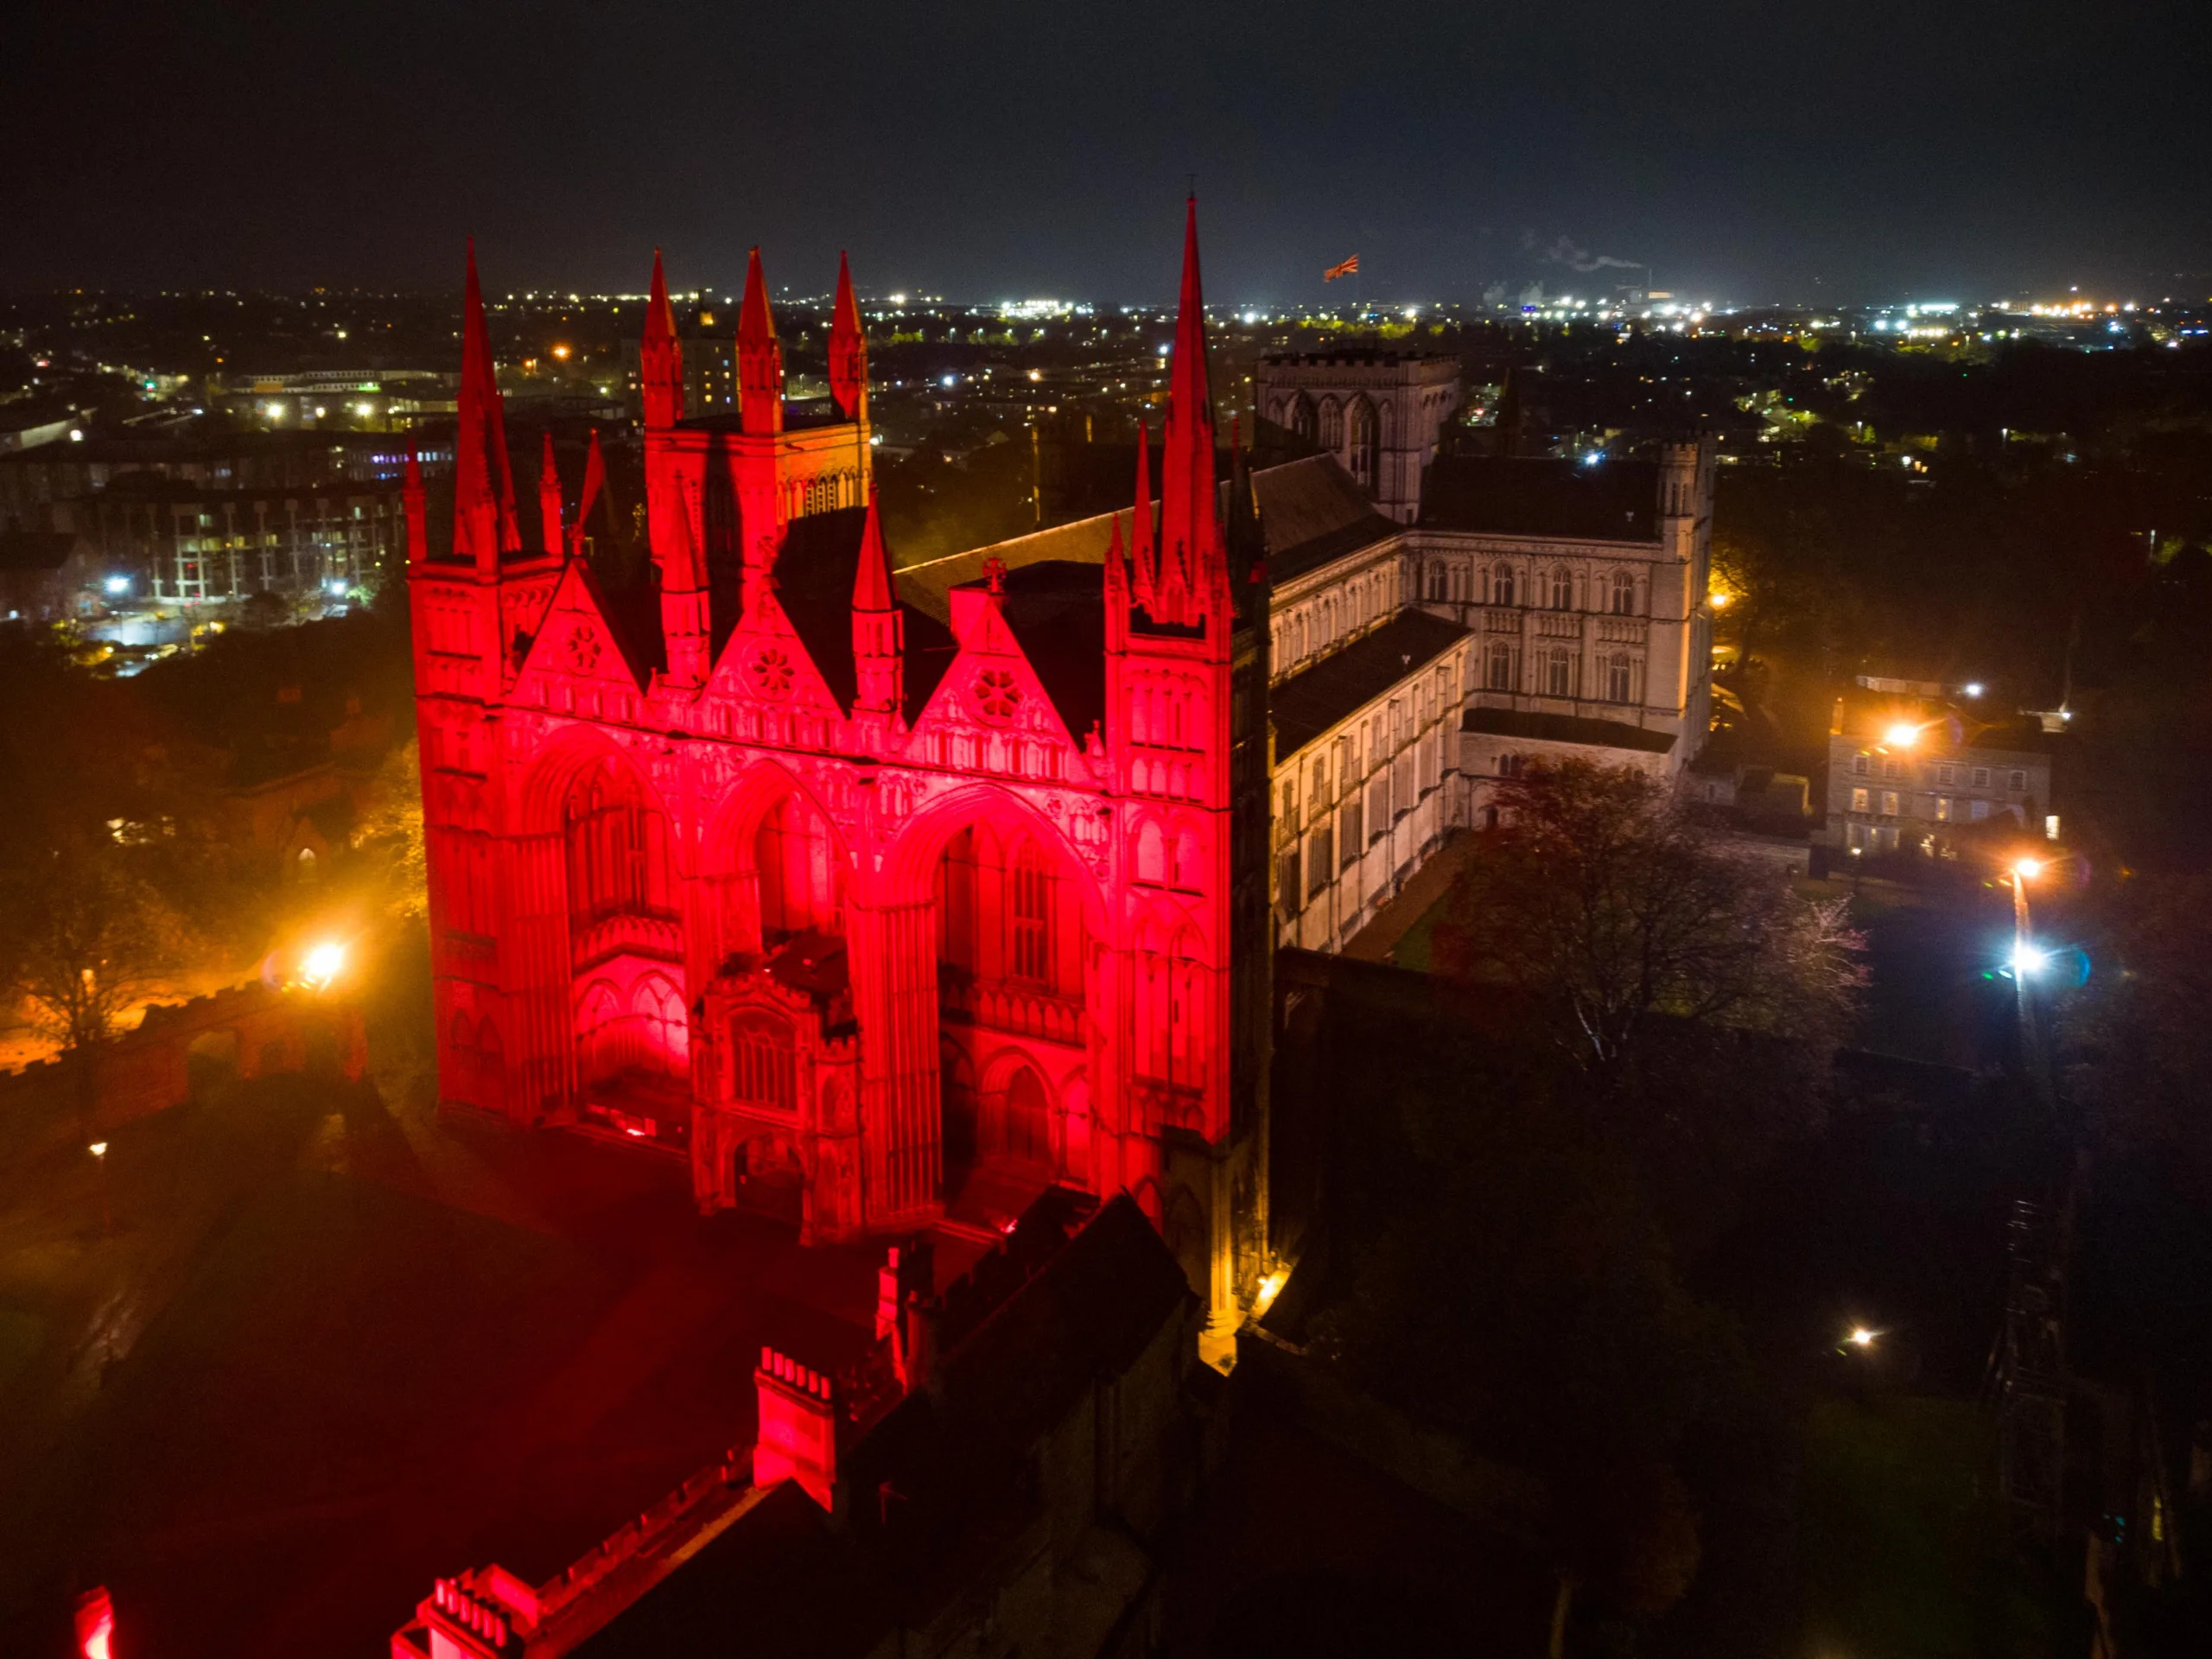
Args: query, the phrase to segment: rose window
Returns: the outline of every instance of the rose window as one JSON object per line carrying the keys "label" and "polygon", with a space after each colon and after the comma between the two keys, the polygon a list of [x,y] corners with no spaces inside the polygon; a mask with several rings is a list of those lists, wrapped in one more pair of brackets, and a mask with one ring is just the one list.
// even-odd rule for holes
{"label": "rose window", "polygon": [[780,697],[788,693],[793,682],[793,671],[790,658],[785,652],[777,647],[766,647],[756,653],[750,664],[750,671],[758,690],[764,696]]}
{"label": "rose window", "polygon": [[579,624],[570,631],[566,642],[567,653],[572,671],[581,673],[588,673],[594,668],[599,658],[601,647],[596,633],[588,626]]}
{"label": "rose window", "polygon": [[974,689],[975,697],[980,711],[985,717],[997,721],[1011,720],[1020,702],[1022,692],[1014,673],[1007,669],[986,669],[978,674]]}

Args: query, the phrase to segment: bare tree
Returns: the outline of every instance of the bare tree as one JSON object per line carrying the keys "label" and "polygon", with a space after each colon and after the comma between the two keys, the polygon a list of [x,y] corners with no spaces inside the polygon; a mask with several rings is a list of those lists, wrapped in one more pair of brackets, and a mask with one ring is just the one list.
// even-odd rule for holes
{"label": "bare tree", "polygon": [[1460,879],[1435,942],[1442,971],[1471,987],[1504,987],[1519,995],[1583,1067],[1605,1073],[1620,1066],[1658,1021],[1761,1033],[1832,1050],[1846,1031],[1864,975],[1857,959],[1863,941],[1845,925],[1843,902],[1804,899],[1774,866],[1726,843],[1694,822],[1675,791],[1637,768],[1537,763],[1496,786],[1501,822]]}

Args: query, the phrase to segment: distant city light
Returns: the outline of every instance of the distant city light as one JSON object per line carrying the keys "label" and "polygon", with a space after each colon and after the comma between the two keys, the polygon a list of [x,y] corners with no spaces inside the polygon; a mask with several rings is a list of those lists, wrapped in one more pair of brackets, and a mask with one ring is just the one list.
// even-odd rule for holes
{"label": "distant city light", "polygon": [[888,302],[894,307],[904,307],[907,301],[908,296],[902,292],[892,294],[888,297]]}
{"label": "distant city light", "polygon": [[343,596],[346,590],[346,583],[342,580],[334,579],[327,582],[326,588],[332,596]]}
{"label": "distant city light", "polygon": [[105,589],[109,594],[118,595],[128,592],[130,585],[130,578],[122,575],[112,575],[106,578],[104,584]]}
{"label": "distant city light", "polygon": [[2011,967],[2017,976],[2024,976],[2038,972],[2049,964],[2050,953],[2031,944],[2024,942],[2016,945],[2009,959]]}
{"label": "distant city light", "polygon": [[1852,1330],[1847,1338],[1849,1343],[1863,1351],[1872,1347],[1878,1333],[1860,1325]]}
{"label": "distant city light", "polygon": [[1599,450],[1588,453],[1582,458],[1581,464],[1586,467],[1594,467],[1599,465],[1605,458],[1605,451]]}
{"label": "distant city light", "polygon": [[1984,688],[1980,682],[1967,683],[1961,689],[1964,696],[1970,699],[1979,698],[1983,693]]}
{"label": "distant city light", "polygon": [[944,387],[950,388],[955,386],[958,381],[958,376],[949,373],[943,376],[941,379],[941,384]]}
{"label": "distant city light", "polygon": [[68,435],[71,442],[83,442],[85,435],[84,431],[80,429],[72,428]]}
{"label": "distant city light", "polygon": [[551,349],[551,353],[556,359],[566,361],[571,354],[571,348],[564,344],[556,344]]}

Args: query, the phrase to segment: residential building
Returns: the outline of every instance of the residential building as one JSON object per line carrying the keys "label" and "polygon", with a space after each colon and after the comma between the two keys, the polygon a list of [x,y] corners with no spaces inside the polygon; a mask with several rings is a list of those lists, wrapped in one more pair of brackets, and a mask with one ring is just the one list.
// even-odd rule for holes
{"label": "residential building", "polygon": [[1961,847],[1998,833],[2056,840],[2061,823],[2052,798],[2054,738],[2039,717],[1989,706],[1986,696],[1935,683],[1863,677],[1835,703],[1829,741],[1825,840],[1850,856],[1908,851],[1955,857]]}

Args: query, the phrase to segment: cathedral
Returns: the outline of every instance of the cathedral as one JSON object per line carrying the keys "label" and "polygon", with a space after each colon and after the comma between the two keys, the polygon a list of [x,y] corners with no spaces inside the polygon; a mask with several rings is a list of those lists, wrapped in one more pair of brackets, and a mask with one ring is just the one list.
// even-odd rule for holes
{"label": "cathedral", "polygon": [[1307,359],[1263,365],[1262,406],[1322,452],[1253,472],[1214,423],[1194,205],[1188,211],[1164,431],[1136,447],[1128,508],[906,569],[887,548],[872,492],[866,340],[849,274],[838,273],[825,401],[786,400],[777,327],[756,251],[736,331],[736,408],[689,412],[682,351],[658,257],[639,354],[651,583],[610,594],[581,555],[597,467],[570,515],[548,448],[533,530],[520,518],[473,254],[466,296],[452,553],[429,556],[420,475],[409,470],[410,565],[442,1101],[526,1125],[563,1125],[682,1154],[699,1205],[780,1214],[809,1242],[1002,1225],[1047,1185],[1135,1198],[1223,1332],[1269,1271],[1268,1081],[1276,946],[1338,949],[1481,810],[1482,773],[1560,750],[1678,768],[1703,735],[1711,451],[1675,445],[1656,465],[1459,476],[1435,510],[1436,432],[1458,400],[1456,377],[1439,364]]}
{"label": "cathedral", "polygon": [[646,526],[657,579],[638,602],[602,591],[566,530],[550,459],[536,535],[520,521],[473,255],[467,289],[452,555],[429,558],[420,479],[410,475],[411,593],[442,1098],[524,1124],[569,1123],[683,1152],[700,1205],[781,1211],[812,1242],[945,1224],[986,1224],[1051,1182],[1136,1197],[1217,1318],[1248,1294],[1261,1258],[1268,956],[1265,839],[1265,564],[1240,541],[1218,480],[1193,206],[1156,494],[1144,458],[1103,555],[983,565],[922,606],[895,575],[870,490],[866,346],[849,276],[841,270],[830,345],[830,409],[786,408],[781,352],[756,251],[738,326],[736,411],[688,416],[674,321],[657,259],[642,349]]}

